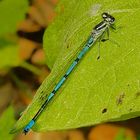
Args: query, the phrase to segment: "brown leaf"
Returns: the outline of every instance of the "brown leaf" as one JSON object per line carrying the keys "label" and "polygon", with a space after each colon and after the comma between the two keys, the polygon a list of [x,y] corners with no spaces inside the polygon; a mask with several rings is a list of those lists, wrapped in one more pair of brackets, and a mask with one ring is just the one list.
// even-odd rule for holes
{"label": "brown leaf", "polygon": [[35,49],[40,46],[39,45],[38,43],[37,43],[24,38],[20,38],[19,41],[19,55],[22,60],[24,60],[29,59],[34,49]]}
{"label": "brown leaf", "polygon": [[43,50],[44,49],[38,49],[32,56],[31,61],[32,63],[37,64],[44,64],[45,62],[45,54]]}
{"label": "brown leaf", "polygon": [[125,128],[118,126],[110,124],[101,124],[103,125],[99,125],[92,129],[89,134],[89,140],[114,140],[115,138],[119,133],[122,128],[125,129],[125,135],[130,137],[131,139],[132,140],[136,140],[136,137],[134,133],[131,129],[127,128]]}
{"label": "brown leaf", "polygon": [[30,18],[28,18],[26,19],[20,23],[19,22],[18,30],[20,30],[26,32],[35,32],[40,30],[41,28],[42,27]]}

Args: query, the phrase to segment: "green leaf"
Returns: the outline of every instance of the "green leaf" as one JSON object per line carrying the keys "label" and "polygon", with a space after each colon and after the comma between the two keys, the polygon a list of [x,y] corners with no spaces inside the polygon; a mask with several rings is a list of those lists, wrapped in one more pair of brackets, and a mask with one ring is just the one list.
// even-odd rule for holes
{"label": "green leaf", "polygon": [[140,135],[138,135],[137,138],[137,140],[140,140]]}
{"label": "green leaf", "polygon": [[21,61],[19,57],[18,47],[19,47],[16,42],[14,37],[16,36],[15,33],[17,31],[17,27],[20,21],[24,19],[28,8],[28,0],[1,0],[0,3],[0,61],[1,59],[0,65],[0,69],[19,65],[20,61]]}
{"label": "green leaf", "polygon": [[23,20],[25,17],[25,13],[27,12],[28,4],[28,0],[0,0],[0,36],[7,33],[11,33],[15,32],[17,28],[17,23],[18,25],[19,21]]}
{"label": "green leaf", "polygon": [[0,118],[0,126],[1,124],[0,131],[0,138],[5,138],[7,140],[12,140],[14,137],[14,135],[9,134],[10,130],[12,126],[15,122],[14,117],[14,111],[12,107],[8,107],[5,111]]}
{"label": "green leaf", "polygon": [[10,41],[2,38],[0,38],[0,61],[1,59],[0,65],[0,69],[7,68],[12,67],[10,66],[15,66],[19,65],[21,61],[19,57],[19,46],[13,42]]}
{"label": "green leaf", "polygon": [[131,137],[126,135],[125,133],[125,129],[121,129],[117,135],[114,140],[131,140]]}
{"label": "green leaf", "polygon": [[139,106],[140,100],[140,49],[139,45],[140,43],[140,32],[139,34],[140,26],[140,0],[135,0],[125,1],[119,0],[115,1],[111,0],[82,0],[78,1],[74,0],[69,1],[63,0],[59,5],[58,9],[64,8],[64,14],[58,17],[45,33],[44,40],[44,48],[45,48],[50,67],[53,67],[51,74],[46,79],[38,90],[32,102],[25,111],[23,115],[14,127],[12,133],[22,128],[32,119],[47,97],[46,97],[52,90],[64,73],[71,62],[71,58],[73,58],[76,51],[83,43],[87,38],[91,32],[93,27],[102,20],[101,15],[104,12],[110,12],[116,19],[116,26],[117,30],[114,32],[110,30],[110,41],[107,41],[101,44],[101,58],[97,61],[98,51],[98,43],[95,44],[79,64],[73,73],[71,73],[68,79],[58,92],[54,98],[40,116],[36,122],[32,130],[39,131],[56,130],[76,128],[78,127],[94,125],[104,122],[123,120],[140,116],[140,110]]}

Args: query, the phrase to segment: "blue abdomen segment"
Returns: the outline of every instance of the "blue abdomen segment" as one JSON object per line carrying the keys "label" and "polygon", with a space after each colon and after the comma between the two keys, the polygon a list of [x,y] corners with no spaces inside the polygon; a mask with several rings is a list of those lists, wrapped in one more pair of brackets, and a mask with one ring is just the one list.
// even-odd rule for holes
{"label": "blue abdomen segment", "polygon": [[77,64],[77,62],[75,60],[70,66],[66,73],[66,75],[69,75]]}
{"label": "blue abdomen segment", "polygon": [[51,93],[48,98],[48,100],[49,102],[54,95],[54,93]]}
{"label": "blue abdomen segment", "polygon": [[28,132],[32,127],[35,123],[34,119],[33,121],[32,119],[25,127],[23,131],[23,132],[26,136],[26,132],[27,134]]}
{"label": "blue abdomen segment", "polygon": [[89,47],[93,45],[94,41],[94,40],[93,36],[91,36],[88,41],[88,43]]}
{"label": "blue abdomen segment", "polygon": [[85,46],[78,55],[78,57],[80,60],[89,49],[92,45],[94,41],[93,37],[91,36],[87,42]]}
{"label": "blue abdomen segment", "polygon": [[84,54],[88,51],[89,47],[86,45],[79,54],[78,57],[80,60],[82,58]]}
{"label": "blue abdomen segment", "polygon": [[59,89],[66,79],[64,76],[59,82],[54,89],[56,91]]}

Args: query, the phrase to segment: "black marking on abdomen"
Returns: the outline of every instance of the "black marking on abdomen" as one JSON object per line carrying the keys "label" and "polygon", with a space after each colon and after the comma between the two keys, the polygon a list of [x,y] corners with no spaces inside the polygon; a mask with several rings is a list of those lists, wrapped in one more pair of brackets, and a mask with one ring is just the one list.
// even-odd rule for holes
{"label": "black marking on abdomen", "polygon": [[54,94],[57,92],[54,90],[51,92]]}
{"label": "black marking on abdomen", "polygon": [[66,73],[63,77],[67,78],[68,76]]}
{"label": "black marking on abdomen", "polygon": [[88,42],[88,46],[89,48],[90,46],[89,45],[92,45],[93,41],[92,42]]}
{"label": "black marking on abdomen", "polygon": [[78,63],[80,59],[78,57],[74,60]]}

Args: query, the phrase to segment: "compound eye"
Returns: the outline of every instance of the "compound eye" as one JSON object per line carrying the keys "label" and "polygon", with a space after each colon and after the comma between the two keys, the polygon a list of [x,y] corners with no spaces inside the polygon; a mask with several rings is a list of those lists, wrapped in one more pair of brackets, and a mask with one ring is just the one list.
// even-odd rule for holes
{"label": "compound eye", "polygon": [[114,23],[115,19],[113,16],[110,21],[112,23]]}
{"label": "compound eye", "polygon": [[104,19],[108,17],[108,14],[106,13],[102,13],[102,16]]}

